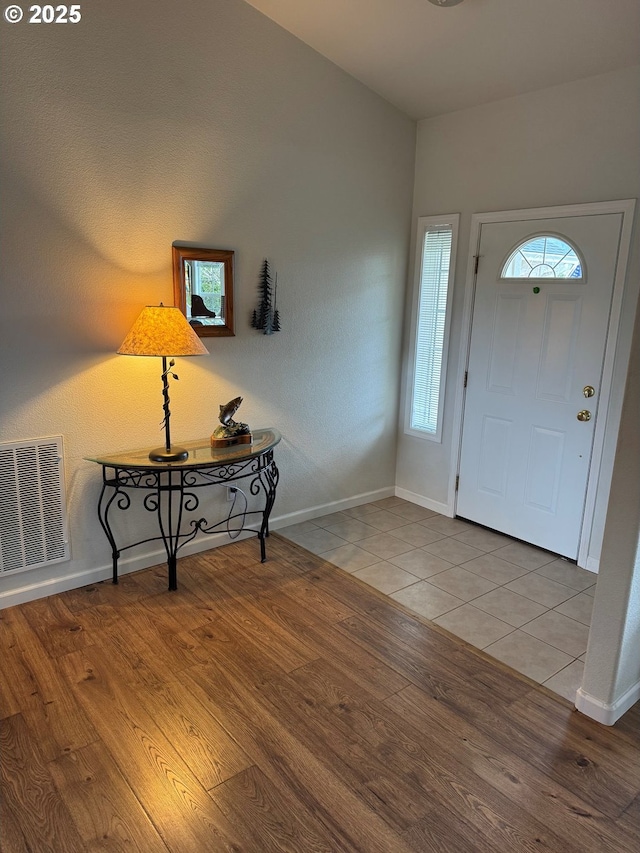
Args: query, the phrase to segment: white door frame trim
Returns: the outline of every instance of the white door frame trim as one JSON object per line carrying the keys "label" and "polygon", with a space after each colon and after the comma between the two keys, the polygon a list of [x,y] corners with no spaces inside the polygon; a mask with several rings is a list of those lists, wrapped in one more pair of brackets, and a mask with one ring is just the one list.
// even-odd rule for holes
{"label": "white door frame trim", "polygon": [[[603,460],[605,438],[617,437],[620,421],[624,388],[611,388],[615,364],[624,364],[625,376],[628,369],[633,330],[629,325],[621,331],[620,322],[635,205],[635,199],[551,207],[472,214],[462,323],[458,373],[456,380],[448,502],[451,514],[455,515],[457,499],[456,479],[459,472],[465,399],[464,379],[468,366],[476,279],[475,258],[479,251],[482,224],[617,213],[622,214],[622,225],[603,368],[601,392],[588,480],[585,506],[578,555],[578,565],[597,572],[599,559],[590,555],[593,523],[605,512],[601,508],[596,519],[596,498],[599,488],[610,488],[613,465],[613,453]],[[638,286],[632,300],[634,312]]]}

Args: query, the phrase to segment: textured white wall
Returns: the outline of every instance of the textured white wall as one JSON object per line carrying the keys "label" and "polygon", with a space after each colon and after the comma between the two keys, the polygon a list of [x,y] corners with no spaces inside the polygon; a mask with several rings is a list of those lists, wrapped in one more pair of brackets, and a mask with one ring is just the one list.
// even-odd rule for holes
{"label": "textured white wall", "polygon": [[[65,439],[73,562],[0,579],[0,592],[109,564],[109,551],[95,512],[101,470],[82,458],[93,453],[162,443],[160,361],[119,357],[114,353],[143,305],[172,302],[171,243],[176,240],[236,251],[236,337],[206,340],[211,356],[178,361],[179,382],[172,385],[172,435],[175,441],[211,434],[220,404],[239,394],[246,399],[239,414],[253,427],[274,426],[284,435],[276,456],[282,473],[275,517],[393,486],[402,316],[410,224],[416,124],[240,0],[192,0],[178,4],[155,0],[83,2],[83,20],[75,26],[2,25],[2,293],[0,441],[61,434]],[[268,338],[250,329],[248,319],[256,303],[259,269],[266,256],[277,273],[282,331]],[[132,526],[148,524],[142,513],[130,519]]]}
{"label": "textured white wall", "polygon": [[[446,502],[450,467],[454,393],[452,383],[457,375],[471,213],[640,197],[638,154],[640,150],[640,75],[638,67],[419,122],[414,197],[414,221],[420,215],[461,212],[461,219],[443,439],[442,445],[399,434],[397,486],[434,501]],[[640,680],[640,660],[637,654],[640,601],[630,593],[638,584],[639,567],[634,570],[640,522],[640,380],[640,334],[635,334],[617,452],[614,437],[605,448],[605,459],[616,459],[607,526],[600,562],[600,571],[585,678],[585,690],[597,700],[609,705]],[[628,271],[629,295],[637,291],[640,268],[638,248],[639,218],[637,210]],[[621,335],[630,336],[635,321],[630,299],[623,308]],[[618,364],[614,372],[614,393],[621,397],[625,388],[627,364]],[[602,529],[593,531],[597,539]]]}

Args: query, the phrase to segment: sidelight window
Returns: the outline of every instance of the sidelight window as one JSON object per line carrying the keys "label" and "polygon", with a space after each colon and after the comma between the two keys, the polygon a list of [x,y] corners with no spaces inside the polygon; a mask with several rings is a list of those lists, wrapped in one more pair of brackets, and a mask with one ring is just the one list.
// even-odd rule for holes
{"label": "sidelight window", "polygon": [[412,339],[409,371],[410,375],[405,429],[407,433],[441,442],[445,381],[455,257],[459,216],[455,214],[443,217],[421,217],[418,221],[416,272],[412,321]]}

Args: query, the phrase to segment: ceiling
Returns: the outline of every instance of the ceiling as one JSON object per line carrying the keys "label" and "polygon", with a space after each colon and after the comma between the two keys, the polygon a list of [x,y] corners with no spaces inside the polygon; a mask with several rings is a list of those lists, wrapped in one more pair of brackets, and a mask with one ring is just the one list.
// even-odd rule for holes
{"label": "ceiling", "polygon": [[247,2],[413,118],[424,118],[640,64],[640,0],[467,0],[453,7],[438,7],[425,0],[247,0]]}

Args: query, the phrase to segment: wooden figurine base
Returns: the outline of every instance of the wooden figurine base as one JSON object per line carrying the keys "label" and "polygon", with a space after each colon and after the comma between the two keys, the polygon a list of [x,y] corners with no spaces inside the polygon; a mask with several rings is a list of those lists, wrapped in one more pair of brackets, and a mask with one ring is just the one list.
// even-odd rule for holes
{"label": "wooden figurine base", "polygon": [[211,446],[214,448],[218,448],[229,447],[237,445],[251,444],[253,440],[252,433],[246,433],[236,436],[221,438],[217,438],[212,435],[211,438]]}

